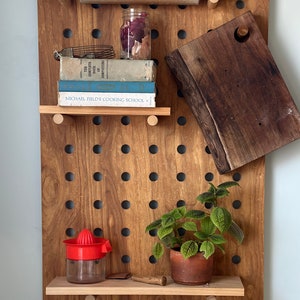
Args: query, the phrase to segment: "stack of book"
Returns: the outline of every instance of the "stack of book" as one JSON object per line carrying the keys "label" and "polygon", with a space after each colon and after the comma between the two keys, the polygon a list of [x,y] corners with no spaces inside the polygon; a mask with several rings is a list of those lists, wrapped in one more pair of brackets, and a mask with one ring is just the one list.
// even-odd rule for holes
{"label": "stack of book", "polygon": [[94,59],[82,58],[60,57],[60,75],[58,83],[58,105],[63,106],[99,106],[122,107],[155,107],[156,87],[155,83],[156,77],[156,63],[152,60],[134,60],[112,59]]}

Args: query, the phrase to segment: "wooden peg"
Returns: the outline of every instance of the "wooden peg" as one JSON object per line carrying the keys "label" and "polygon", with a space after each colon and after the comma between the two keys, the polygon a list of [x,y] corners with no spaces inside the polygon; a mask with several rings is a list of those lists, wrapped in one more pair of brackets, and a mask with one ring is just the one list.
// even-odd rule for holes
{"label": "wooden peg", "polygon": [[158,120],[157,116],[153,115],[150,115],[149,117],[148,115],[147,122],[150,126],[156,126],[158,122]]}
{"label": "wooden peg", "polygon": [[242,25],[238,27],[237,32],[238,37],[242,38],[246,37],[249,33],[249,29],[248,26],[244,25]]}
{"label": "wooden peg", "polygon": [[208,296],[207,295],[206,300],[216,300],[218,299],[214,296]]}
{"label": "wooden peg", "polygon": [[131,279],[134,281],[143,282],[143,283],[159,285],[164,286],[167,284],[167,280],[166,276],[149,276],[151,277],[140,276],[132,275]]}
{"label": "wooden peg", "polygon": [[216,8],[219,1],[220,0],[207,0],[207,3],[208,9],[212,9]]}
{"label": "wooden peg", "polygon": [[89,295],[85,297],[85,300],[96,300],[96,297],[92,295]]}
{"label": "wooden peg", "polygon": [[70,116],[61,114],[57,113],[59,114],[54,114],[52,118],[54,123],[58,125],[68,125],[73,123],[74,121],[74,119]]}

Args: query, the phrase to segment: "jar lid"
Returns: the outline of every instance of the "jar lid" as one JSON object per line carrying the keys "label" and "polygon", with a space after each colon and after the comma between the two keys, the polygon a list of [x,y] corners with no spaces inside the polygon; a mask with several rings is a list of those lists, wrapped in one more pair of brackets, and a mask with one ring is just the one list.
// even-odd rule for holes
{"label": "jar lid", "polygon": [[73,260],[94,260],[99,259],[103,257],[108,253],[112,251],[112,248],[109,240],[102,238],[97,238],[93,236],[91,232],[87,229],[83,229],[79,234],[77,238],[62,241],[66,244],[66,258]]}

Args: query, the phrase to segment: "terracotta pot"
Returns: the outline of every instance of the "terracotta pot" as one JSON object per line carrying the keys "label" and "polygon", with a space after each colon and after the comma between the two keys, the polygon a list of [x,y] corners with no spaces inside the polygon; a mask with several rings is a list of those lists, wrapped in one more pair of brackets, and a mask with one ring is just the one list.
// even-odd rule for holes
{"label": "terracotta pot", "polygon": [[171,276],[174,281],[175,282],[180,284],[193,285],[207,284],[212,278],[213,266],[213,255],[207,259],[200,253],[199,253],[192,257],[185,259],[180,252],[172,249],[171,248],[170,252]]}

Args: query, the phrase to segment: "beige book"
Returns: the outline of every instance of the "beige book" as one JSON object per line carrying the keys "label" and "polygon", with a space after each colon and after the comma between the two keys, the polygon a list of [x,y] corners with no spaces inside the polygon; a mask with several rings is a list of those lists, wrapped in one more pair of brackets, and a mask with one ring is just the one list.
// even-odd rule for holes
{"label": "beige book", "polygon": [[156,77],[156,63],[152,60],[135,60],[113,59],[90,59],[82,58],[60,57],[60,80],[78,80],[101,81],[109,80],[112,81],[155,81]]}

